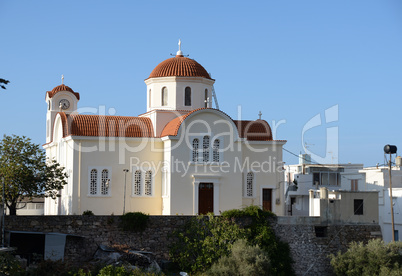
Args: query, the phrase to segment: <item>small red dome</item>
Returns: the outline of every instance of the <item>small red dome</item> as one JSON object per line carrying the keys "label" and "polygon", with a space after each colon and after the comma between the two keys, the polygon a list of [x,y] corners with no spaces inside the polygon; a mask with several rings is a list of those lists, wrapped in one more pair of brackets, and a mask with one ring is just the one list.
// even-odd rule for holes
{"label": "small red dome", "polygon": [[212,79],[208,73],[203,66],[194,60],[183,56],[184,55],[176,55],[176,56],[163,61],[155,67],[151,73],[148,78],[153,78],[174,76],[187,77],[203,77],[208,79]]}
{"label": "small red dome", "polygon": [[70,92],[74,94],[79,101],[80,98],[79,93],[74,92],[70,87],[63,84],[60,85],[55,87],[50,91],[47,91],[49,98],[52,98],[57,92],[66,91]]}

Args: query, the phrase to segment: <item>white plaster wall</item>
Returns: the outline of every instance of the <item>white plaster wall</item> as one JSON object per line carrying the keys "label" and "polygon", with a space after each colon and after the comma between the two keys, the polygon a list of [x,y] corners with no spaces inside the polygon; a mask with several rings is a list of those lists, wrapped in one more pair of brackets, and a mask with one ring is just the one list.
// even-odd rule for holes
{"label": "white plaster wall", "polygon": [[[217,204],[214,204],[215,213],[219,215],[219,211],[242,207],[242,174],[239,170],[235,170],[235,160],[242,160],[241,149],[234,149],[229,146],[233,143],[232,121],[217,111],[211,110],[205,110],[188,117],[185,122],[187,127],[181,127],[177,140],[172,140],[171,158],[171,185],[170,214],[179,214],[190,215],[198,213],[198,206],[194,197],[198,192],[194,183],[193,175],[204,175],[204,178],[215,179],[219,178],[219,187],[214,186],[214,193],[219,190],[219,199]],[[218,164],[204,163],[193,163],[191,157],[191,142],[193,137],[202,137],[207,134],[211,136],[211,144],[217,136],[222,140],[221,149],[228,148],[221,155],[222,162]],[[202,146],[202,138],[200,141],[200,149]],[[221,123],[223,120],[230,124]],[[235,134],[237,140],[237,130]]]}
{"label": "white plaster wall", "polygon": [[255,187],[254,196],[252,199],[245,197],[243,199],[243,205],[247,205],[254,204],[262,207],[263,200],[262,195],[263,188],[272,189],[272,211],[278,215],[284,215],[285,208],[284,191],[285,185],[282,158],[282,147],[285,142],[265,141],[246,141],[242,144],[243,164],[246,164],[248,159],[249,168],[246,171],[253,171],[255,178]]}
{"label": "white plaster wall", "polygon": [[[205,89],[208,89],[210,95],[212,95],[212,86],[215,81],[199,77],[163,77],[148,79],[144,82],[147,84],[147,112],[156,109],[186,110],[192,110],[205,107],[204,97]],[[191,87],[192,97],[191,106],[184,106],[184,91],[187,86]],[[161,96],[163,87],[167,87],[168,91],[168,106],[162,106],[162,101]],[[150,89],[152,93],[148,93]],[[151,98],[149,98],[151,94]]]}

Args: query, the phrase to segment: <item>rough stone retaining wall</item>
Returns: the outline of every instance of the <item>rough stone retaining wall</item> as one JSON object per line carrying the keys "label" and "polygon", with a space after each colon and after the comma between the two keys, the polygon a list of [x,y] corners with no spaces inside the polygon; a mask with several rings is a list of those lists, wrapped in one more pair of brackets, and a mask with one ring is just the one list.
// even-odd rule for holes
{"label": "rough stone retaining wall", "polygon": [[[169,245],[173,241],[170,236],[173,231],[184,225],[192,216],[151,216],[148,222],[146,230],[140,233],[122,231],[119,226],[120,216],[6,216],[5,220],[6,230],[44,232],[54,232],[75,235],[67,237],[65,253],[65,259],[76,262],[90,260],[100,244],[108,245],[115,244],[126,245],[138,249],[154,252],[159,260],[168,259]],[[314,218],[301,221],[289,221],[280,217],[270,221],[275,232],[280,239],[289,243],[297,275],[332,275],[331,268],[329,262],[328,255],[345,249],[352,240],[367,242],[376,233],[380,232],[380,225],[330,225],[319,229],[324,237],[316,237],[316,230],[317,223]]]}

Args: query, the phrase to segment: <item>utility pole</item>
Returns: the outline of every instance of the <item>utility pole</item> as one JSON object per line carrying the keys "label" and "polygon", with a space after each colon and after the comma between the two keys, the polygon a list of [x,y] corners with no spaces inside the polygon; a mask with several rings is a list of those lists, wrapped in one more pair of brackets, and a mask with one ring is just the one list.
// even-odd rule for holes
{"label": "utility pole", "polygon": [[391,215],[392,233],[392,241],[395,242],[395,236],[394,219],[393,205],[392,190],[392,180],[391,175],[392,165],[391,158],[391,154],[390,152],[389,169],[389,179],[390,197],[391,211]]}
{"label": "utility pole", "polygon": [[391,214],[392,234],[392,241],[395,242],[395,237],[394,218],[393,206],[392,189],[392,173],[391,175],[392,167],[392,161],[391,163],[392,154],[397,152],[397,147],[394,145],[386,145],[384,148],[384,152],[387,154],[389,154],[389,182],[390,196]]}

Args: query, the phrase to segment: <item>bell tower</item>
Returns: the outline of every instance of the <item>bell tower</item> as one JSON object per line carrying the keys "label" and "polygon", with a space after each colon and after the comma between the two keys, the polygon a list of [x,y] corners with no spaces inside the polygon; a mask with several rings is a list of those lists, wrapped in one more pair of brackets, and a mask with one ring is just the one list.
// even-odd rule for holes
{"label": "bell tower", "polygon": [[69,114],[77,110],[77,105],[80,98],[79,93],[75,92],[69,87],[64,84],[64,76],[62,76],[62,84],[53,88],[51,91],[47,91],[46,94],[47,111],[46,120],[46,143],[52,142],[53,129],[54,121],[57,113],[62,112]]}

